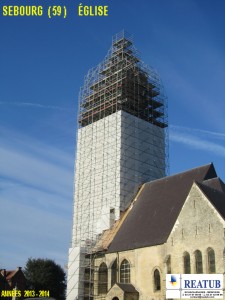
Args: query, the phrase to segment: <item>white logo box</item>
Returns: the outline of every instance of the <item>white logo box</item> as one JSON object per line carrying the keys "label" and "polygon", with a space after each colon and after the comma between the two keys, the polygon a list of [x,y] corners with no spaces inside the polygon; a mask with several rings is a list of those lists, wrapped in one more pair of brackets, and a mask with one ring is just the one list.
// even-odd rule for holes
{"label": "white logo box", "polygon": [[166,274],[166,298],[168,299],[175,298],[180,299],[178,298],[187,299],[223,299],[223,274]]}

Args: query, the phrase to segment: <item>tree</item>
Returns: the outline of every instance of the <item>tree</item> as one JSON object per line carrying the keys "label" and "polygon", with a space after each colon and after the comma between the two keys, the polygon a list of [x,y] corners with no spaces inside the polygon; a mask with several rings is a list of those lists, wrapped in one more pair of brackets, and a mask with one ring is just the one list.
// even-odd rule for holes
{"label": "tree", "polygon": [[65,300],[66,280],[66,276],[64,270],[52,260],[48,259],[39,259],[41,258],[35,259],[29,258],[26,264],[24,272],[26,278],[28,283],[28,288],[35,291],[37,294],[41,291],[49,291],[50,297],[53,297],[58,300]]}

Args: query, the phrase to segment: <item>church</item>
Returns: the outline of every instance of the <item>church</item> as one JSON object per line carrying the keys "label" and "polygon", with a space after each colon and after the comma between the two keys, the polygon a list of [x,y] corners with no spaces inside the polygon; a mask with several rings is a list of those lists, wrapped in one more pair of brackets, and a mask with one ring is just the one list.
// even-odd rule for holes
{"label": "church", "polygon": [[138,51],[133,44],[133,37],[123,31],[112,38],[112,44],[104,60],[96,67],[89,70],[85,78],[79,97],[78,126],[75,170],[72,240],[68,258],[67,300],[162,300],[166,298],[165,282],[166,274],[179,274],[224,273],[225,245],[225,185],[217,175],[213,163],[168,177],[168,135],[167,100],[161,80],[156,71],[142,62]]}
{"label": "church", "polygon": [[101,237],[92,255],[94,262],[93,285],[94,299],[119,300],[146,300],[155,299],[162,300],[166,298],[166,291],[165,282],[166,274],[178,274],[225,273],[225,184],[217,175],[213,164],[208,164],[182,173],[149,182],[143,185],[130,205],[111,229],[105,231]]}

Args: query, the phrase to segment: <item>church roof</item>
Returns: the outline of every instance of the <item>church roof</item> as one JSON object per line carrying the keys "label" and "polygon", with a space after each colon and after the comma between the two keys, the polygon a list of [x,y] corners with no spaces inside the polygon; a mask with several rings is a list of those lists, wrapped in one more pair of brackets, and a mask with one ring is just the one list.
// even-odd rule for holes
{"label": "church roof", "polygon": [[[205,181],[202,183],[197,183],[200,188],[205,195],[223,218],[225,219],[225,194],[224,192],[220,190],[220,186],[219,185],[217,190],[213,184],[213,187],[208,186],[210,185],[205,185]],[[222,180],[221,183],[223,183]]]}
{"label": "church roof", "polygon": [[225,193],[225,185],[222,180],[218,177],[210,179],[204,181],[204,185],[211,187],[213,189],[221,191],[221,192]]}
{"label": "church roof", "polygon": [[[137,197],[137,201],[134,201],[131,205],[130,210],[108,248],[108,252],[113,252],[122,251],[165,243],[175,223],[190,190],[194,182],[198,182],[198,184],[207,197],[209,197],[213,204],[224,217],[225,215],[224,203],[225,199],[222,191],[220,191],[224,183],[218,184],[218,180],[210,183],[210,179],[218,178],[215,170],[213,164],[209,164],[193,169],[178,174],[153,181],[145,184],[143,188]],[[220,196],[218,199],[218,192]]]}
{"label": "church roof", "polygon": [[127,283],[116,283],[116,285],[120,287],[125,293],[138,293],[138,292],[135,287],[131,284]]}

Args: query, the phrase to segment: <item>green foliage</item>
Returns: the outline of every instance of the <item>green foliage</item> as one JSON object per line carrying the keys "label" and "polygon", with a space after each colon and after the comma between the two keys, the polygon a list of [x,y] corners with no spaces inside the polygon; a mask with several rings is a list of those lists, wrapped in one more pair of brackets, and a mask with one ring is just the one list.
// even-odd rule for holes
{"label": "green foliage", "polygon": [[58,300],[65,300],[65,294],[66,286],[65,281],[66,276],[64,270],[52,260],[48,259],[35,259],[29,258],[26,264],[24,272],[26,278],[28,283],[28,288],[37,292],[35,293],[39,293],[39,291],[50,291],[50,296]]}

